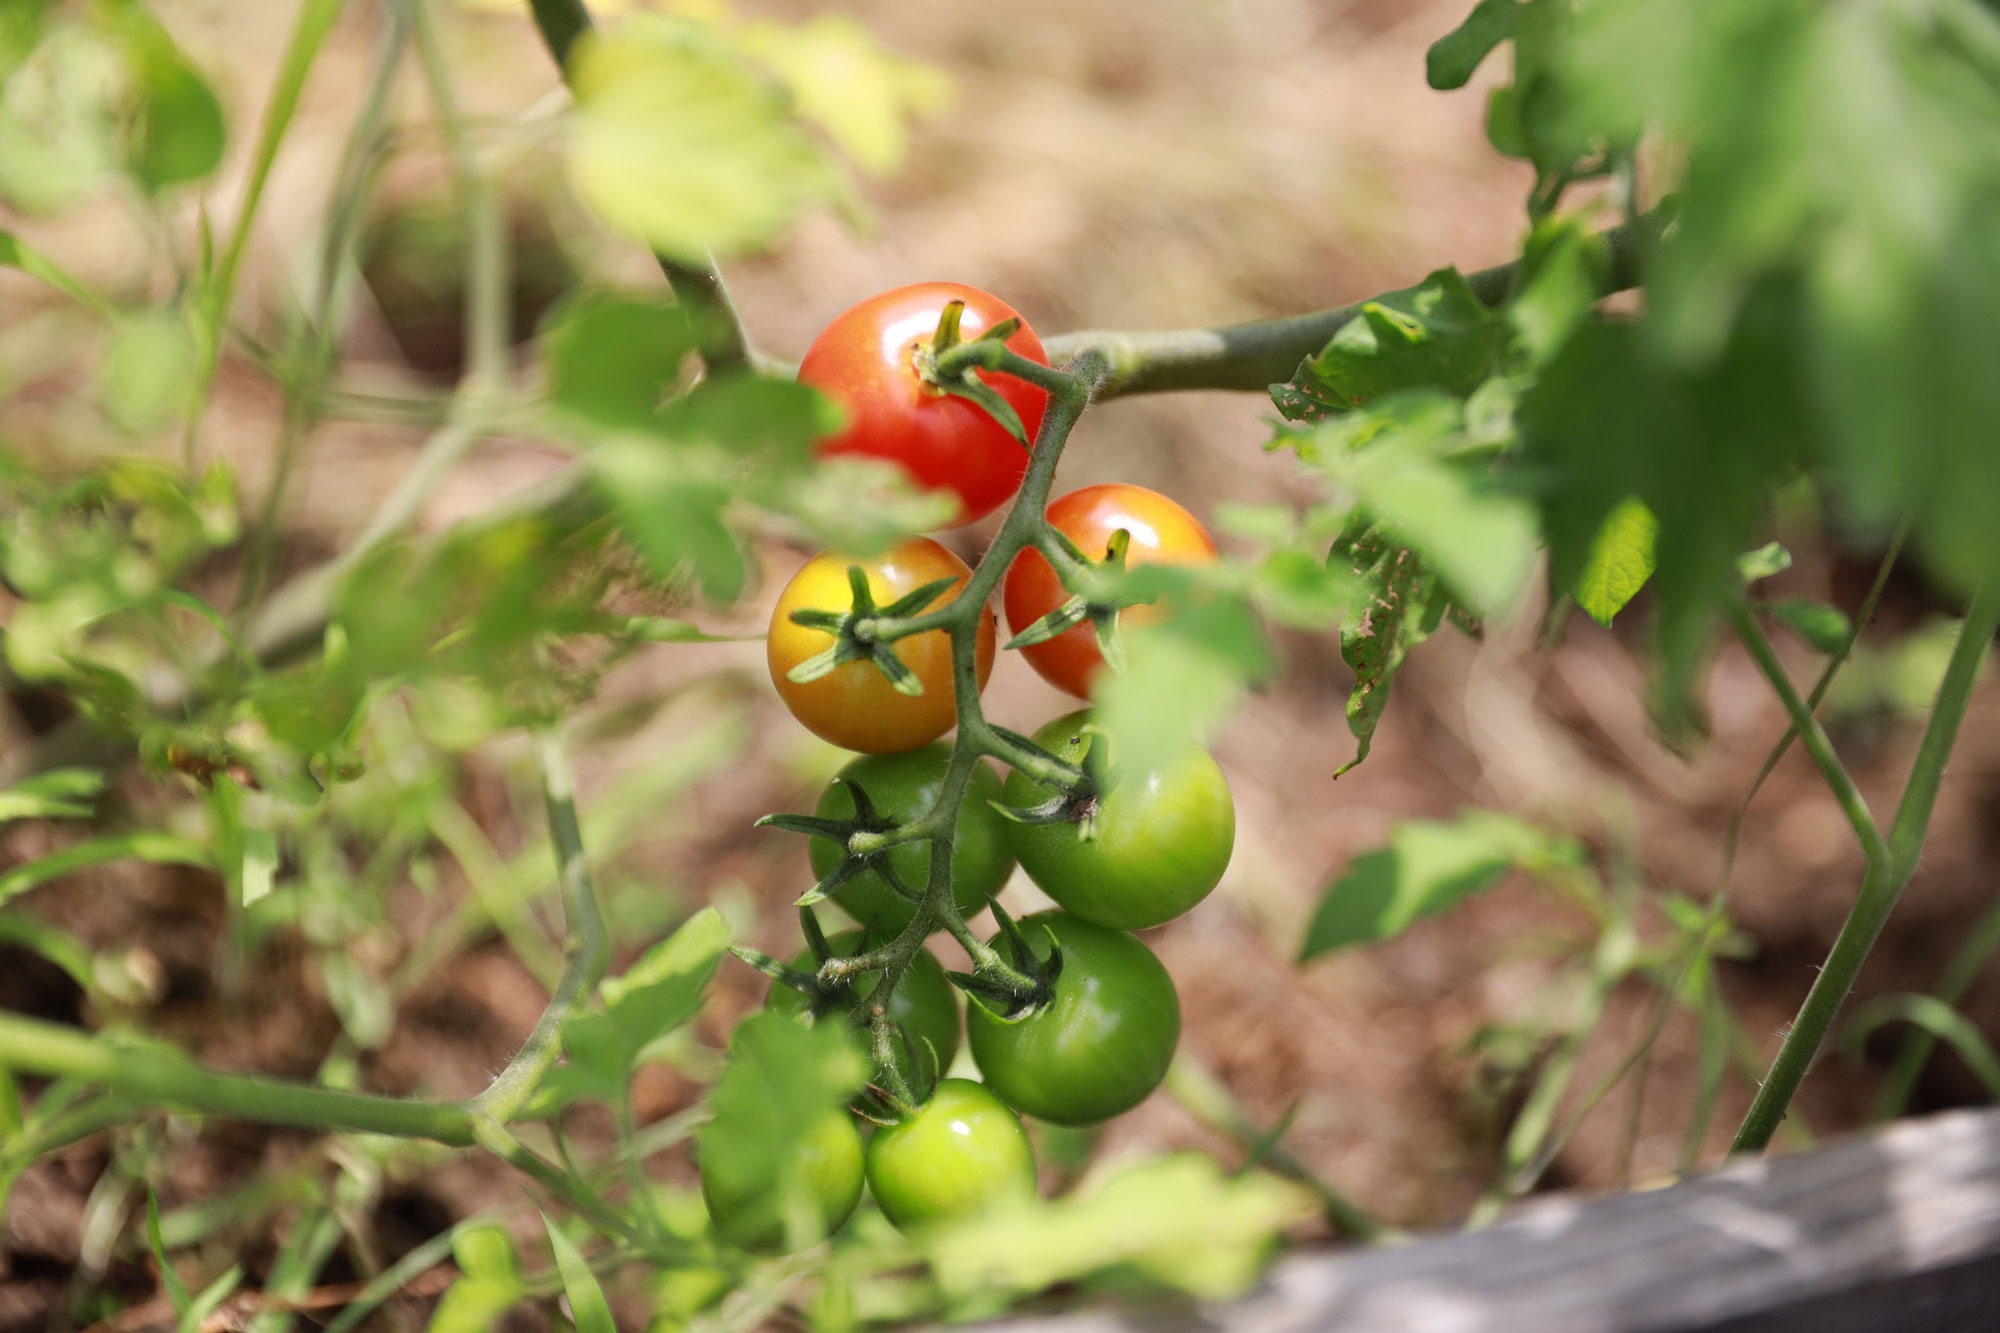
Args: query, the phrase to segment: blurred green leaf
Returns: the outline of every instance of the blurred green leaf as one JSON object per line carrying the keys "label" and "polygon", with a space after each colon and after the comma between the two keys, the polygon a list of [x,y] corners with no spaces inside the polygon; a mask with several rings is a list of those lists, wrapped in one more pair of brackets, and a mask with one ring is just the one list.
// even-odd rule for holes
{"label": "blurred green leaf", "polygon": [[429,1333],[490,1333],[504,1313],[531,1294],[518,1268],[510,1238],[497,1226],[477,1226],[459,1233],[453,1240],[453,1254],[463,1274],[442,1297],[428,1325]]}
{"label": "blurred green leaf", "polygon": [[792,117],[784,93],[748,66],[716,34],[698,23],[637,15],[609,34],[580,41],[570,61],[577,103],[569,149],[570,175],[583,198],[613,226],[635,233],[655,249],[690,260],[704,260],[710,250],[735,251],[767,241],[804,209],[832,194],[832,178],[814,146]]}
{"label": "blurred green leaf", "polygon": [[93,866],[124,859],[216,869],[213,858],[207,846],[188,838],[166,833],[142,832],[93,838],[0,872],[0,904],[5,902],[59,876]]}
{"label": "blurred green leaf", "polygon": [[635,1055],[652,1041],[687,1022],[699,1011],[706,988],[729,941],[729,928],[721,914],[709,906],[694,915],[665,940],[652,947],[619,976],[608,978],[600,986],[609,1016],[629,1048]]}
{"label": "blurred green leaf", "polygon": [[544,1212],[542,1216],[568,1303],[570,1316],[576,1333],[617,1333],[616,1325],[602,1289],[588,1262],[570,1240]]}
{"label": "blurred green leaf", "polygon": [[1838,608],[1809,598],[1791,598],[1768,609],[1773,616],[1795,632],[1816,650],[1827,655],[1836,654],[1844,648],[1852,629],[1852,621]]}
{"label": "blurred green leaf", "polygon": [[1426,78],[1430,87],[1441,91],[1462,88],[1493,49],[1513,36],[1523,6],[1515,0],[1480,0],[1460,26],[1431,45],[1426,54]]}
{"label": "blurred green leaf", "polygon": [[105,788],[105,775],[97,770],[78,768],[60,768],[39,774],[0,791],[0,823],[23,818],[50,818],[89,817],[94,811],[93,799]]}
{"label": "blurred green leaf", "polygon": [[1283,1230],[1313,1215],[1314,1203],[1302,1188],[1261,1173],[1231,1176],[1205,1154],[1185,1153],[1126,1166],[1094,1187],[1050,1201],[1028,1200],[917,1237],[945,1289],[962,1295],[987,1290],[1030,1292],[1107,1270],[1137,1273],[1156,1286],[1220,1300],[1240,1294],[1253,1283]]}
{"label": "blurred green leaf", "polygon": [[1127,660],[1124,672],[1104,671],[1093,684],[1094,719],[1109,735],[1120,766],[1137,773],[1164,766],[1189,745],[1200,743],[1237,703],[1249,683],[1267,677],[1273,664],[1268,644],[1243,598],[1199,586],[1197,575],[1181,568],[1134,566],[1118,583],[1126,593],[1152,593],[1171,610],[1165,621],[1123,636]]}
{"label": "blurred green leaf", "polygon": [[740,35],[746,49],[776,73],[790,92],[800,114],[819,124],[841,149],[867,172],[884,175],[902,163],[907,150],[909,120],[942,107],[949,97],[951,84],[940,70],[890,54],[866,27],[846,15],[825,15],[796,26],[764,22],[749,24]]}
{"label": "blurred green leaf", "polygon": [[127,151],[132,174],[144,189],[151,193],[208,176],[221,162],[225,138],[223,109],[199,72],[190,65],[162,26],[137,5],[122,7],[120,17],[136,102]]}
{"label": "blurred green leaf", "polygon": [[1513,290],[1503,313],[1518,343],[1536,366],[1545,363],[1589,316],[1602,288],[1606,250],[1585,214],[1537,219],[1524,248]]}
{"label": "blurred green leaf", "polygon": [[1520,412],[1523,470],[1534,479],[1548,543],[1552,586],[1578,588],[1596,550],[1599,535],[1616,510],[1636,500],[1655,516],[1656,651],[1660,665],[1655,706],[1665,733],[1677,739],[1698,725],[1692,687],[1725,600],[1739,588],[1738,555],[1753,541],[1773,487],[1795,471],[1807,452],[1805,425],[1811,414],[1796,376],[1788,375],[1790,324],[1776,303],[1761,303],[1738,331],[1728,356],[1696,375],[1665,371],[1642,351],[1643,332],[1627,323],[1588,325],[1571,338],[1527,396]]}
{"label": "blurred green leaf", "polygon": [[53,215],[82,203],[112,176],[119,162],[119,126],[127,98],[128,71],[123,56],[86,22],[55,24],[7,76],[4,97],[0,97],[0,199],[27,215]]}
{"label": "blurred green leaf", "polygon": [[[799,1178],[800,1144],[809,1142],[829,1114],[845,1115],[844,1103],[861,1088],[869,1070],[852,1036],[839,1024],[803,1025],[782,1014],[761,1011],[743,1019],[732,1034],[728,1063],[708,1098],[714,1118],[699,1131],[701,1171],[728,1182],[726,1192],[732,1198],[772,1200],[768,1215],[780,1219],[818,1214],[790,1205],[791,1196],[808,1186]],[[762,1230],[752,1209],[741,1220],[750,1231]]]}
{"label": "blurred green leaf", "polygon": [[97,386],[109,416],[123,428],[137,434],[150,433],[174,421],[184,409],[195,367],[196,351],[192,333],[176,310],[154,310],[119,319],[98,365]]}
{"label": "blurred green leaf", "polygon": [[1609,628],[1615,615],[1641,590],[1654,571],[1658,523],[1649,509],[1636,498],[1629,497],[1618,503],[1604,519],[1572,587],[1578,605],[1596,622]]}
{"label": "blurred green leaf", "polygon": [[1860,1006],[1846,1026],[1841,1043],[1849,1059],[1859,1061],[1867,1036],[1888,1022],[1899,1021],[1910,1023],[1951,1046],[1982,1085],[1989,1099],[2000,1102],[2000,1058],[1980,1029],[1964,1014],[1936,996],[1917,994],[1897,994],[1877,997]]}
{"label": "blurred green leaf", "polygon": [[1779,542],[1769,542],[1740,556],[1737,561],[1737,571],[1742,582],[1747,585],[1774,576],[1791,568],[1793,559],[1789,551]]}
{"label": "blurred green leaf", "polygon": [[732,602],[744,589],[748,575],[743,552],[722,516],[732,491],[702,462],[653,438],[621,437],[594,445],[588,456],[602,489],[618,514],[621,527],[660,579],[674,579],[690,573],[706,595],[717,602]]}
{"label": "blurred green leaf", "polygon": [[65,271],[11,232],[0,231],[0,266],[16,268],[50,285],[79,303],[102,314],[110,314],[113,308],[103,297]]}
{"label": "blurred green leaf", "polygon": [[675,388],[683,362],[696,342],[683,310],[669,303],[628,299],[591,291],[573,297],[550,316],[541,344],[547,357],[552,406],[591,427],[619,431],[645,431],[655,425],[668,392]]}
{"label": "blurred green leaf", "polygon": [[1441,913],[1472,894],[1495,885],[1506,870],[1516,867],[1543,871],[1582,864],[1584,854],[1577,843],[1500,812],[1474,808],[1451,822],[1408,820],[1394,826],[1387,847],[1359,855],[1326,892],[1308,930],[1299,960],[1306,961],[1335,950],[1395,937],[1419,919]]}

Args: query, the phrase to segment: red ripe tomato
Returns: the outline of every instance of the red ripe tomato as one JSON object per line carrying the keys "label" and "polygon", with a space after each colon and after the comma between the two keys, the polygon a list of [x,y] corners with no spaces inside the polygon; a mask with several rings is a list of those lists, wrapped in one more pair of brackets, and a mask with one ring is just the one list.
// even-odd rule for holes
{"label": "red ripe tomato", "polygon": [[[1102,561],[1114,533],[1123,528],[1129,535],[1126,564],[1196,565],[1214,562],[1217,550],[1207,530],[1186,509],[1162,494],[1136,485],[1114,483],[1083,487],[1051,501],[1046,512],[1049,523],[1067,536],[1088,560]],[[1087,700],[1093,678],[1103,665],[1094,627],[1086,620],[1052,639],[1019,650],[1038,674],[1062,690]],[[1054,568],[1039,552],[1029,548],[1017,555],[1004,580],[1003,601],[1010,630],[1017,634],[1070,598]],[[1141,604],[1119,611],[1121,632],[1156,622],[1162,613],[1157,606]]]}
{"label": "red ripe tomato", "polygon": [[[896,462],[922,487],[952,491],[960,507],[952,526],[967,524],[993,511],[1018,491],[1028,462],[1028,451],[975,402],[947,393],[922,379],[915,359],[930,346],[942,312],[953,299],[965,302],[960,328],[964,340],[1018,315],[1010,306],[981,290],[960,284],[936,282],[904,286],[872,296],[836,317],[816,338],[802,360],[797,378],[841,404],[849,416],[845,429],[817,445],[822,455],[861,455]],[[975,372],[1014,408],[1031,440],[1038,430],[1047,403],[1047,392],[1012,376]],[[1010,350],[1045,365],[1048,357],[1033,330],[1024,323],[1005,342]]]}
{"label": "red ripe tomato", "polygon": [[[949,635],[943,630],[928,631],[898,640],[893,649],[924,686],[916,697],[898,693],[874,663],[864,660],[848,661],[823,677],[801,684],[790,680],[787,673],[834,645],[834,635],[790,621],[791,612],[805,608],[847,613],[855,603],[847,572],[850,564],[862,566],[877,606],[885,606],[933,581],[952,577],[962,589],[972,570],[954,554],[931,539],[919,537],[902,542],[882,555],[861,560],[826,551],[806,563],[781,593],[772,613],[767,640],[767,663],[773,684],[785,705],[806,728],[839,747],[874,754],[900,753],[938,738],[957,723]],[[975,642],[976,681],[983,690],[993,665],[995,620],[989,609],[981,618]],[[958,593],[952,588],[925,609],[946,606]]]}

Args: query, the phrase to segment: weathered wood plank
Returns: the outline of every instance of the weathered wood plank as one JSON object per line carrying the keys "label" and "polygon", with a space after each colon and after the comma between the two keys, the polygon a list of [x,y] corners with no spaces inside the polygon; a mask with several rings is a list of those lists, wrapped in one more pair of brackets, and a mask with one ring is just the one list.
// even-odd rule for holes
{"label": "weathered wood plank", "polygon": [[1279,1264],[1259,1291],[1234,1305],[1092,1312],[1007,1323],[1005,1333],[1121,1333],[1226,1329],[1236,1333],[1289,1333],[1307,1329],[1349,1333],[1921,1333],[2000,1331],[2000,1110],[1942,1114],[1808,1154],[1737,1164],[1668,1189],[1596,1199],[1554,1198],[1529,1203],[1485,1231],[1438,1236],[1398,1248],[1292,1258]]}

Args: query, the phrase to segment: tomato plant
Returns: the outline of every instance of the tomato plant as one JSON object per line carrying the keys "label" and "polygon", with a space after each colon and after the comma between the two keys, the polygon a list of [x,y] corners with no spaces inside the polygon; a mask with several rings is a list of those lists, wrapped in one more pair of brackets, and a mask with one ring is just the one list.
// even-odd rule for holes
{"label": "tomato plant", "polygon": [[[988,514],[1015,494],[1027,467],[1028,451],[982,404],[947,391],[926,368],[940,324],[952,302],[963,303],[956,328],[967,338],[1020,318],[1015,310],[986,292],[956,283],[928,282],[899,287],[868,298],[835,317],[815,339],[799,365],[799,381],[824,392],[846,410],[845,428],[818,444],[822,455],[850,454],[885,459],[900,465],[919,486],[952,492],[959,506],[954,524],[969,523]],[[1011,407],[1030,441],[1041,424],[1047,392],[1010,375],[991,378],[991,388]],[[1047,356],[1033,330],[1023,321],[1003,342],[1015,353],[1046,366]]]}
{"label": "tomato plant", "polygon": [[[769,1189],[770,1171],[744,1171],[740,1160],[728,1154],[709,1151],[705,1139],[699,1163],[702,1194],[718,1237],[746,1249],[766,1251],[813,1243],[839,1229],[852,1214],[861,1196],[865,1169],[863,1145],[853,1117],[843,1110],[829,1110],[814,1121],[811,1128],[791,1145],[775,1172],[780,1189]],[[796,1212],[804,1225],[803,1233],[793,1236],[787,1228]]]}
{"label": "tomato plant", "polygon": [[[1051,813],[1044,822],[1012,822],[1007,829],[1012,850],[1031,879],[1072,916],[1120,931],[1160,926],[1191,909],[1214,889],[1229,864],[1235,833],[1234,805],[1226,778],[1209,752],[1192,745],[1145,772],[1128,772],[1098,758],[1111,745],[1093,726],[1090,710],[1080,710],[1046,723],[1032,738],[1057,756],[1088,767],[1096,788],[1092,794]],[[1005,801],[1016,809],[1040,807],[1059,797],[1058,791],[1017,770],[1006,782]]]}
{"label": "tomato plant", "polygon": [[866,1172],[869,1189],[887,1217],[898,1227],[907,1228],[962,1217],[1035,1194],[1036,1174],[1033,1148],[1019,1119],[1009,1107],[979,1082],[951,1077],[940,1082],[930,1099],[899,1123],[877,1130],[867,1146]]}
{"label": "tomato plant", "polygon": [[1006,1022],[974,1003],[968,1010],[968,1043],[988,1087],[1020,1112],[1061,1125],[1091,1125],[1133,1109],[1161,1083],[1172,1059],[1180,1033],[1180,1001],[1166,969],[1146,945],[1132,935],[1093,924],[1058,910],[1025,917],[1018,925],[1030,948],[1045,953],[1052,938],[1063,959],[1047,1005],[1019,1021]]}
{"label": "tomato plant", "polygon": [[[951,755],[948,747],[936,743],[894,755],[871,755],[848,763],[819,797],[815,815],[845,822],[857,817],[856,790],[869,807],[869,824],[879,830],[905,825],[927,813],[943,790]],[[971,772],[957,806],[951,862],[952,895],[962,917],[976,916],[1013,871],[1014,857],[1008,846],[1008,823],[993,807],[1001,799],[1001,783],[988,766],[979,763]],[[881,855],[882,867],[861,869],[832,893],[832,900],[858,922],[875,925],[889,936],[909,925],[917,903],[893,889],[882,873],[886,869],[909,893],[921,893],[929,878],[929,844],[912,842],[897,846]],[[823,880],[835,873],[845,850],[828,839],[814,838],[808,846],[813,872]]]}
{"label": "tomato plant", "polygon": [[[940,580],[952,581],[939,600],[949,604],[972,571],[952,553],[928,538],[913,538],[872,559],[853,560],[828,551],[809,560],[784,587],[773,610],[767,640],[767,665],[780,698],[802,725],[837,746],[876,755],[914,749],[944,734],[955,724],[953,675],[948,637],[942,630],[920,633],[883,647],[899,661],[918,692],[901,691],[872,660],[849,660],[803,682],[793,676],[837,646],[829,629],[794,622],[794,613],[848,614],[855,605],[849,569],[860,568],[876,604],[891,604]],[[991,610],[981,615],[976,652],[978,685],[983,689],[992,669],[995,638]]]}
{"label": "tomato plant", "polygon": [[[1147,564],[1196,565],[1214,562],[1217,550],[1206,528],[1183,507],[1159,492],[1131,484],[1111,483],[1083,487],[1055,499],[1047,507],[1048,526],[1069,540],[1087,561],[1100,564],[1109,558],[1120,558],[1128,567]],[[1105,664],[1094,624],[1078,623],[1052,638],[1021,647],[1022,655],[1045,680],[1079,698],[1089,698],[1093,680]],[[1039,550],[1024,549],[1009,566],[1003,585],[1003,602],[1010,630],[1018,634],[1071,599],[1056,570]],[[1162,610],[1155,605],[1139,604],[1116,610],[1117,629],[1128,632],[1157,622]],[[1127,535],[1122,552],[1115,555],[1111,546],[1116,533]]]}
{"label": "tomato plant", "polygon": [[[940,1067],[948,1067],[958,1051],[961,1029],[958,1001],[940,963],[927,949],[914,954],[908,969],[889,1001],[889,1019],[915,1037],[930,1042]],[[802,991],[775,981],[766,999],[766,1008],[780,1013],[801,1014],[821,1007]],[[860,949],[865,933],[857,928],[826,937],[833,957],[850,957]],[[880,977],[877,972],[867,970],[852,979],[851,996],[855,1004],[867,1000]],[[821,962],[807,949],[791,959],[790,967],[801,974],[815,971]],[[839,1012],[829,1006],[825,1013]]]}

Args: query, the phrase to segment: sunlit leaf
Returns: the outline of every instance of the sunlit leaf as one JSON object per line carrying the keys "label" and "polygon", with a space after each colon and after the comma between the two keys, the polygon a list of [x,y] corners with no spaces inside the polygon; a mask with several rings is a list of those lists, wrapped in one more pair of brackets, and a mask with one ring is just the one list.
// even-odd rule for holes
{"label": "sunlit leaf", "polygon": [[1600,624],[1608,627],[1617,613],[1641,590],[1654,571],[1655,559],[1654,545],[1659,525],[1649,509],[1637,499],[1627,497],[1607,515],[1594,540],[1572,590],[1580,608]]}
{"label": "sunlit leaf", "polygon": [[88,817],[93,813],[94,799],[105,788],[105,775],[96,769],[63,768],[42,773],[0,790],[0,824],[13,819]]}
{"label": "sunlit leaf", "polygon": [[1055,1200],[1024,1200],[969,1221],[921,1234],[918,1242],[946,1289],[965,1293],[993,1287],[1032,1291],[1114,1267],[1135,1271],[1160,1286],[1215,1300],[1239,1294],[1255,1280],[1282,1230],[1312,1215],[1314,1204],[1302,1188],[1260,1173],[1231,1176],[1206,1154],[1186,1153],[1128,1165],[1093,1187]]}
{"label": "sunlit leaf", "polygon": [[636,234],[658,250],[699,261],[711,250],[733,251],[769,240],[802,210],[829,195],[832,186],[824,162],[792,117],[783,92],[742,61],[716,34],[699,24],[638,15],[607,35],[580,42],[571,60],[577,104],[569,151],[570,174],[583,198],[611,224]]}
{"label": "sunlit leaf", "polygon": [[1359,855],[1326,892],[1310,926],[1300,955],[1302,962],[1337,949],[1392,938],[1421,918],[1441,913],[1472,894],[1493,886],[1510,867],[1541,869],[1579,865],[1583,852],[1574,842],[1553,835],[1533,825],[1495,811],[1472,808],[1451,823],[1412,819],[1394,826],[1387,847]]}
{"label": "sunlit leaf", "polygon": [[795,99],[799,113],[817,123],[863,170],[882,175],[900,165],[907,150],[909,120],[942,107],[950,92],[950,83],[938,69],[892,55],[863,25],[844,15],[825,15],[797,26],[751,23],[740,36],[748,50],[775,71]]}
{"label": "sunlit leaf", "polygon": [[1359,406],[1394,390],[1422,387],[1467,394],[1486,378],[1505,339],[1506,324],[1479,300],[1454,268],[1435,271],[1419,285],[1366,302],[1317,355],[1306,359],[1291,382],[1296,390],[1341,409]]}

